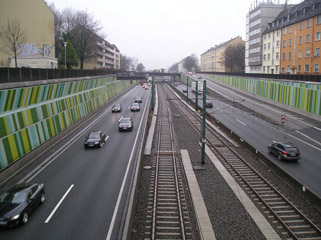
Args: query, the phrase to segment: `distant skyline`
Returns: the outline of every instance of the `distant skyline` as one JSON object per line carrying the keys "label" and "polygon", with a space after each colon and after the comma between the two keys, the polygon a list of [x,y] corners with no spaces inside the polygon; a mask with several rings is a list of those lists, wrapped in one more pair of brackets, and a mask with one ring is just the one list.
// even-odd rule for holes
{"label": "distant skyline", "polygon": [[[269,1],[237,0],[224,1],[202,0],[197,1],[187,0],[165,0],[161,1],[149,0],[138,0],[134,1],[130,0],[108,1],[90,0],[92,1],[80,0],[75,1],[67,0],[46,0],[49,6],[52,2],[59,11],[68,8],[72,8],[76,10],[84,10],[93,15],[102,27],[102,32],[106,35],[105,39],[119,48],[121,54],[131,57],[137,58],[145,67],[148,70],[163,68],[167,68],[192,54],[196,54],[199,59],[201,54],[212,47],[236,37],[240,36],[245,40],[246,15],[256,2],[267,2]],[[302,2],[301,0],[288,0],[288,4],[296,4]],[[270,0],[270,2],[283,4],[286,0]]]}

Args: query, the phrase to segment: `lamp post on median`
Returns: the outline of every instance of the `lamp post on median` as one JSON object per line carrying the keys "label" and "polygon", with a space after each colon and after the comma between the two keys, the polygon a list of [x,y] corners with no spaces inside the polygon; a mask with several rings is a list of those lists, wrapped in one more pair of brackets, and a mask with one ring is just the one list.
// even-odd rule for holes
{"label": "lamp post on median", "polygon": [[66,63],[66,50],[67,42],[64,42],[65,54],[65,68],[67,68]]}
{"label": "lamp post on median", "polygon": [[204,80],[203,83],[203,118],[202,135],[202,147],[201,164],[204,165],[205,163],[205,151],[206,137],[205,133],[206,115],[206,80]]}
{"label": "lamp post on median", "polygon": [[189,97],[188,84],[189,83],[188,78],[189,80],[188,76],[186,76],[187,78],[187,103],[189,99]]}
{"label": "lamp post on median", "polygon": [[196,80],[196,101],[195,102],[196,104],[195,109],[197,113],[198,111],[198,80]]}

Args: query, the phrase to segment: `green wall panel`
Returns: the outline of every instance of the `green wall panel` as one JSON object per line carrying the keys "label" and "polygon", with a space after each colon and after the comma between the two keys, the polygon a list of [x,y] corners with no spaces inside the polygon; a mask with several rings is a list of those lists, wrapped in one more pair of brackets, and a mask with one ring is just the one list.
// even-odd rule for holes
{"label": "green wall panel", "polygon": [[112,97],[118,94],[137,82],[123,81],[117,81],[114,76],[108,76],[94,79],[43,85],[23,88],[0,90],[0,171],[9,165],[70,126],[106,103]]}

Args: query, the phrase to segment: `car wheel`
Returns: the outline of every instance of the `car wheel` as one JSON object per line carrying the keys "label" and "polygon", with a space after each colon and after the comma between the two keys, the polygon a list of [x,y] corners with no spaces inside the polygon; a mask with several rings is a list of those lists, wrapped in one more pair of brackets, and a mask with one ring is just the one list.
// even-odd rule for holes
{"label": "car wheel", "polygon": [[100,141],[99,147],[101,148],[103,145],[102,141],[101,143]]}
{"label": "car wheel", "polygon": [[46,198],[45,197],[45,193],[43,192],[42,191],[40,199],[40,203],[43,204],[45,202]]}
{"label": "car wheel", "polygon": [[281,162],[282,158],[282,157],[280,153],[278,155],[278,160],[280,160]]}
{"label": "car wheel", "polygon": [[29,219],[29,216],[27,212],[24,212],[22,215],[21,223],[23,224],[23,225],[27,223]]}

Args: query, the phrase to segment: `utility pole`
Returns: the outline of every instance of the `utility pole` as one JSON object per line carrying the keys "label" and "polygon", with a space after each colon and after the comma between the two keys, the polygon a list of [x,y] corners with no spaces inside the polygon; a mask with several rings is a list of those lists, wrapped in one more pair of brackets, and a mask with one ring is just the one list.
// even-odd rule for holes
{"label": "utility pole", "polygon": [[205,133],[206,115],[206,80],[204,80],[203,83],[203,118],[202,135],[202,149],[201,164],[204,165],[205,163],[205,151],[206,137]]}
{"label": "utility pole", "polygon": [[188,78],[189,80],[188,76],[186,76],[187,78],[187,103],[189,100],[189,96],[188,83],[189,83]]}
{"label": "utility pole", "polygon": [[66,50],[67,42],[64,42],[65,54],[65,69],[67,69],[66,62]]}
{"label": "utility pole", "polygon": [[196,104],[195,109],[197,113],[198,110],[198,80],[196,80],[196,102],[195,102]]}
{"label": "utility pole", "polygon": [[154,84],[155,86],[154,79],[154,74],[152,77],[152,111],[154,111],[154,93],[155,87]]}

